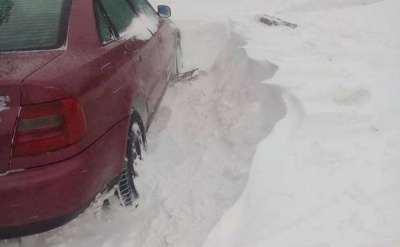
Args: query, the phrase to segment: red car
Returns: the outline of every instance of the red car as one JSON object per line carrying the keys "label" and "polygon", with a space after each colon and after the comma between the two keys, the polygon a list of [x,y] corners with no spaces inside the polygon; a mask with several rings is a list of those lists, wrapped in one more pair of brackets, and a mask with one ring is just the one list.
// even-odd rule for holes
{"label": "red car", "polygon": [[169,19],[170,9],[166,6],[159,6],[157,13],[146,0],[0,0],[0,7],[0,239],[13,238],[45,231],[59,226],[73,219],[87,208],[99,195],[114,194],[115,189],[123,205],[130,206],[138,195],[133,184],[134,164],[141,156],[141,152],[146,143],[145,135],[169,82],[177,76],[180,47],[180,32]]}

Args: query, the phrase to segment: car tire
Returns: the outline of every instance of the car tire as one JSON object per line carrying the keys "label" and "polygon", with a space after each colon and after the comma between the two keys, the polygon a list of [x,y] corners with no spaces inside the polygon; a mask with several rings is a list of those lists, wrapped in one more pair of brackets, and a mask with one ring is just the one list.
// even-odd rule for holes
{"label": "car tire", "polygon": [[146,147],[146,133],[141,119],[138,113],[134,112],[130,118],[130,123],[128,131],[126,152],[124,162],[123,170],[121,174],[120,179],[118,186],[117,191],[118,196],[121,202],[121,205],[125,207],[137,206],[134,202],[139,198],[139,194],[136,188],[134,181],[138,175],[136,171],[135,172],[135,167],[139,161],[143,160],[143,153]]}

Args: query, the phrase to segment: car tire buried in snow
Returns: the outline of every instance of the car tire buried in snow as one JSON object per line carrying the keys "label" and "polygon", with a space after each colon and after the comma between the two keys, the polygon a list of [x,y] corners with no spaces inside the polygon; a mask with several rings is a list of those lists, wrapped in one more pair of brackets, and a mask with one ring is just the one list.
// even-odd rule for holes
{"label": "car tire buried in snow", "polygon": [[124,161],[124,167],[120,179],[118,186],[117,193],[120,200],[122,206],[127,207],[133,206],[137,207],[139,205],[135,201],[139,198],[139,194],[134,184],[134,180],[138,175],[135,169],[136,164],[143,159],[142,155],[145,150],[146,144],[146,132],[140,117],[137,112],[133,112],[131,116],[130,125],[128,130],[127,143],[126,153]]}

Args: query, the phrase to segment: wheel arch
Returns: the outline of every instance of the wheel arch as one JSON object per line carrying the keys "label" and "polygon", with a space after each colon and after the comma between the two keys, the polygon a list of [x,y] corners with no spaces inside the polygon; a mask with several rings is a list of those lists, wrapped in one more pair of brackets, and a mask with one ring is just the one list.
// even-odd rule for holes
{"label": "wheel arch", "polygon": [[131,108],[131,114],[135,111],[138,113],[141,119],[145,129],[147,129],[148,119],[148,104],[146,96],[142,93],[141,92],[137,92],[134,96],[132,101]]}

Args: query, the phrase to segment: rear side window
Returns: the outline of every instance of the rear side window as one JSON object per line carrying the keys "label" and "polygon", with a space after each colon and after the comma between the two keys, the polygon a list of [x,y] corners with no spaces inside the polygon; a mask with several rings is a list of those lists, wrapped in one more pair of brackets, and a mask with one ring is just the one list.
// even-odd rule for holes
{"label": "rear side window", "polygon": [[65,44],[70,5],[70,0],[0,0],[0,51],[13,51],[34,50],[53,49],[58,48]]}
{"label": "rear side window", "polygon": [[102,43],[105,44],[113,40],[113,34],[112,34],[110,25],[108,24],[104,15],[106,14],[101,10],[101,9],[100,5],[96,2],[95,7],[95,11],[97,22],[98,29]]}
{"label": "rear side window", "polygon": [[101,2],[104,7],[111,22],[115,27],[118,33],[120,34],[126,30],[130,25],[132,21],[132,20],[135,16],[135,14],[130,5],[128,1],[124,0],[101,0]]}

